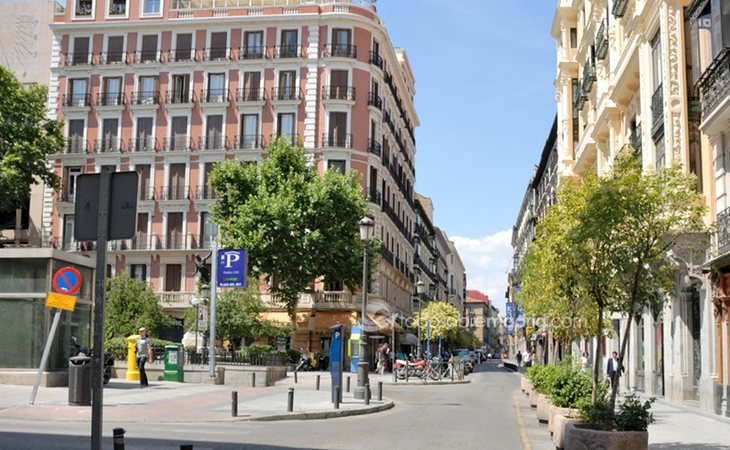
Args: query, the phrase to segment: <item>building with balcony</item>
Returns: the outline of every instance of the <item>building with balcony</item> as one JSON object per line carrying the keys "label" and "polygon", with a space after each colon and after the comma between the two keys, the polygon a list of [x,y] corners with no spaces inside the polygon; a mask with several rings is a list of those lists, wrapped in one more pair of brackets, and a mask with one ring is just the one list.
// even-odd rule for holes
{"label": "building with balcony", "polygon": [[[619,151],[630,151],[639,154],[646,171],[660,171],[673,164],[680,164],[686,171],[697,176],[697,189],[707,200],[718,198],[709,205],[708,224],[714,220],[714,208],[725,208],[723,180],[725,163],[720,153],[710,156],[706,138],[701,135],[715,132],[720,137],[727,128],[727,116],[723,126],[718,108],[728,103],[726,81],[714,84],[721,72],[723,49],[715,35],[727,11],[728,1],[656,0],[602,0],[590,1],[558,0],[551,33],[557,42],[556,98],[557,102],[557,171],[560,176],[581,177],[593,170],[600,175],[607,173]],[[671,402],[695,405],[705,410],[725,414],[721,406],[727,387],[716,351],[721,319],[716,319],[709,280],[699,269],[706,257],[686,254],[678,258],[677,283],[661,310],[647,311],[631,325],[625,375],[622,379],[622,389],[635,389],[650,395],[662,396]],[[617,338],[611,338],[601,345],[599,357],[604,358],[619,347]],[[626,318],[615,316],[613,328],[624,330]],[[723,149],[722,138],[709,138],[717,151]]]}
{"label": "building with balcony", "polygon": [[414,259],[414,264],[415,279],[424,282],[424,287],[425,297],[429,300],[439,300],[439,289],[440,283],[439,279],[438,264],[441,259],[441,254],[437,246],[437,241],[436,234],[438,229],[434,226],[432,221],[433,215],[433,204],[430,199],[420,194],[416,194],[416,205],[415,212],[416,216],[415,225],[414,246],[415,250]]}
{"label": "building with balcony", "polygon": [[[55,117],[64,118],[67,145],[53,161],[64,187],[46,212],[50,225],[45,239],[53,245],[84,253],[94,252],[92,245],[73,241],[73,208],[77,176],[83,173],[134,170],[141,175],[136,238],[112,244],[108,274],[125,272],[149,282],[171,314],[180,318],[196,289],[194,256],[207,254],[217,234],[209,213],[217,195],[208,185],[208,176],[216,163],[232,158],[256,163],[267,156],[267,144],[280,135],[302,147],[319,171],[359,172],[376,226],[376,237],[383,242],[382,258],[370,286],[370,299],[385,301],[395,313],[410,314],[412,306],[414,256],[417,251],[413,236],[418,234],[415,195],[415,128],[420,124],[414,106],[415,82],[405,51],[394,48],[372,0],[170,0],[73,0],[52,24],[54,43],[51,96]],[[293,348],[326,349],[332,323],[355,324],[359,309],[359,294],[347,291],[340,282],[317,283],[318,294],[301,299]]]}
{"label": "building with balcony", "polygon": [[488,295],[476,290],[468,290],[466,300],[464,306],[464,318],[463,322],[466,327],[478,340],[480,344],[480,348],[486,347],[488,352],[492,352],[492,336],[494,336],[495,330],[490,317],[492,312],[491,305]]}
{"label": "building with balcony", "polygon": [[444,231],[440,229],[448,243],[448,250],[446,255],[447,277],[447,299],[448,303],[455,307],[463,316],[464,313],[464,306],[466,298],[466,294],[467,276],[464,264],[453,241],[448,240]]}

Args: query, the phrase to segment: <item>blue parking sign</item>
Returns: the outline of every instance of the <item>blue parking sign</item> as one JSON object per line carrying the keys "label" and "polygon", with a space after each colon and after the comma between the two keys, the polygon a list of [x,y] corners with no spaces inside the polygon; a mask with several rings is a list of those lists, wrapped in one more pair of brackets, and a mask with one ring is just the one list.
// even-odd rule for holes
{"label": "blue parking sign", "polygon": [[217,287],[224,288],[246,288],[247,250],[219,250],[217,258]]}

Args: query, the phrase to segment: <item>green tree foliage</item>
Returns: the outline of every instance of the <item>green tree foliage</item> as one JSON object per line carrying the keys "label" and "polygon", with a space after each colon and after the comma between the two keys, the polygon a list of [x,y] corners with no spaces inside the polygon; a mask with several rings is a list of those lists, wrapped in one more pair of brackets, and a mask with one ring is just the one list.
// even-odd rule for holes
{"label": "green tree foliage", "polygon": [[22,206],[29,196],[31,186],[40,180],[55,189],[59,187],[59,178],[47,164],[47,158],[64,146],[64,140],[61,132],[62,122],[50,120],[46,117],[47,107],[47,87],[32,84],[26,88],[18,82],[13,73],[0,65],[0,193],[0,211],[10,211]]}
{"label": "green tree foliage", "polygon": [[126,337],[137,333],[140,327],[146,327],[150,336],[156,336],[162,328],[172,325],[172,320],[164,314],[162,306],[158,302],[158,297],[151,290],[146,282],[131,278],[125,273],[113,278],[107,279],[107,284],[105,310],[105,337],[107,341],[113,337],[118,336]]}
{"label": "green tree foliage", "polygon": [[228,291],[218,298],[216,305],[216,339],[227,339],[234,342],[246,337],[251,338],[274,337],[288,335],[289,331],[281,328],[270,322],[259,318],[259,314],[266,310],[259,297],[255,286],[244,289],[236,289]]}
{"label": "green tree foliage", "polygon": [[[359,285],[362,271],[363,245],[357,237],[359,221],[367,212],[361,186],[354,174],[344,176],[331,171],[322,176],[309,164],[302,150],[279,139],[269,147],[269,157],[259,165],[250,165],[241,161],[227,161],[216,166],[211,176],[211,184],[219,195],[219,200],[214,206],[213,213],[219,227],[222,244],[228,248],[243,248],[248,249],[252,276],[266,276],[271,283],[270,291],[278,297],[286,307],[290,317],[294,317],[299,293],[310,291],[313,280],[319,277],[340,281],[352,288]],[[377,243],[371,242],[372,250],[376,248]]]}
{"label": "green tree foliage", "polygon": [[428,301],[422,308],[420,317],[416,314],[416,323],[421,325],[421,337],[425,340],[427,331],[425,330],[430,322],[430,333],[431,339],[446,338],[455,334],[459,328],[459,320],[460,316],[458,310],[453,306],[447,303],[436,301]]}

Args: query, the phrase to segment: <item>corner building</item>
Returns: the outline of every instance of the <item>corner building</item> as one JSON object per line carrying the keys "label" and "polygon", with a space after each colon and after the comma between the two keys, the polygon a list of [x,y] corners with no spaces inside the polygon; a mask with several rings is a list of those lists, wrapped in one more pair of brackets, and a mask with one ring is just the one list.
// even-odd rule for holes
{"label": "corner building", "polygon": [[[387,303],[395,313],[410,313],[413,287],[415,150],[414,128],[419,125],[413,102],[415,82],[404,51],[394,48],[371,0],[218,0],[214,1],[124,0],[70,0],[67,10],[56,16],[52,28],[55,36],[50,103],[57,116],[64,119],[67,145],[55,158],[55,168],[63,180],[63,189],[46,213],[48,244],[72,251],[94,253],[93,244],[73,241],[73,218],[76,177],[83,173],[135,170],[141,175],[136,238],[112,243],[108,275],[124,272],[149,282],[170,314],[181,317],[195,291],[194,256],[207,254],[217,234],[209,213],[216,194],[208,185],[208,177],[215,163],[234,158],[256,163],[267,157],[267,145],[277,136],[285,136],[302,147],[321,173],[333,167],[343,172],[357,171],[362,177],[362,190],[376,221],[376,236],[384,243],[383,256],[371,283],[370,301],[378,299]],[[332,323],[355,324],[360,306],[360,295],[346,290],[340,282],[316,283],[317,294],[300,298],[297,334],[290,346],[324,350]]]}

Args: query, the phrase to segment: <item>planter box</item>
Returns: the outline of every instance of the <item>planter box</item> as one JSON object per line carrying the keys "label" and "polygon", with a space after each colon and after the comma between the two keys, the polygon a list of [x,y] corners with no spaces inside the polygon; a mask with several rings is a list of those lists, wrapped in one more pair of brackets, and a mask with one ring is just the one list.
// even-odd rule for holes
{"label": "planter box", "polygon": [[554,420],[555,416],[559,415],[564,417],[577,418],[579,409],[558,407],[551,404],[548,414],[549,415],[548,422],[548,430],[551,434],[555,433],[554,424]]}
{"label": "planter box", "polygon": [[551,420],[552,432],[552,441],[556,448],[560,450],[570,448],[566,446],[566,436],[568,427],[580,422],[577,418],[570,418],[560,414],[555,414]]}
{"label": "planter box", "polygon": [[540,423],[548,423],[549,417],[549,410],[552,405],[548,397],[539,393],[536,397],[537,397],[537,413],[536,411],[537,418]]}
{"label": "planter box", "polygon": [[537,391],[532,390],[529,396],[529,401],[530,405],[532,408],[536,408],[538,403],[538,399],[542,395],[536,392]]}
{"label": "planter box", "polygon": [[564,448],[572,450],[590,450],[598,448],[608,450],[644,450],[648,449],[648,432],[644,431],[603,431],[587,429],[575,424],[568,424],[566,431],[565,444]]}
{"label": "planter box", "polygon": [[527,393],[531,388],[531,384],[529,380],[524,376],[522,376],[520,382],[520,387],[522,391]]}

